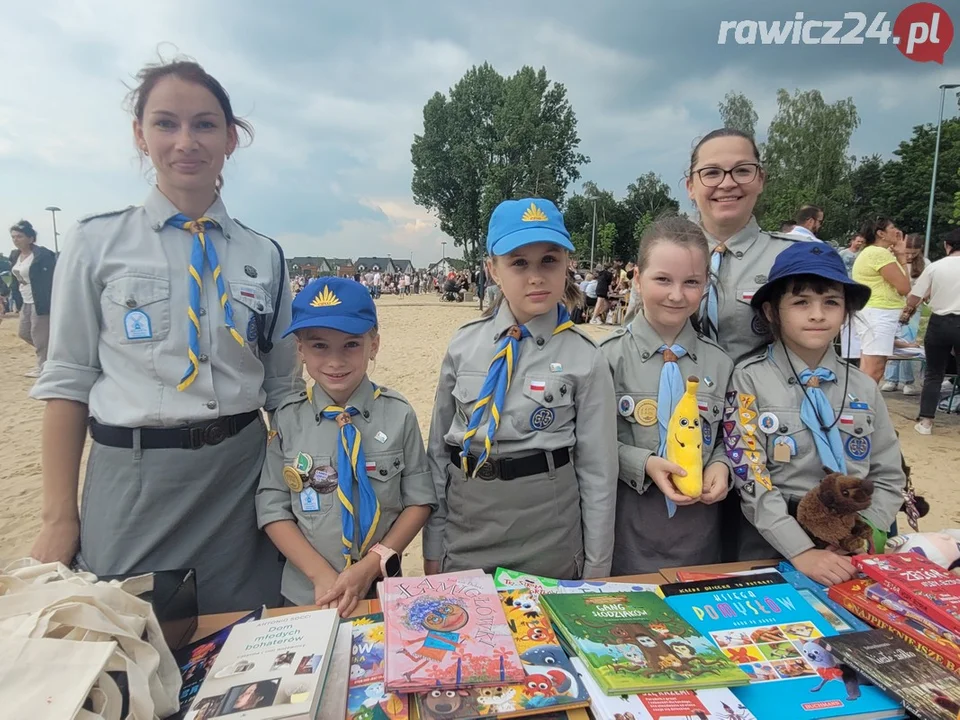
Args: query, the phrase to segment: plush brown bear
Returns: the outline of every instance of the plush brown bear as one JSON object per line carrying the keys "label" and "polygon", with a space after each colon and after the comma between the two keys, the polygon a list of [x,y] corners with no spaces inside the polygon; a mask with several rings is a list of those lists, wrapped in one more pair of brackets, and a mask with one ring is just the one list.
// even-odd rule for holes
{"label": "plush brown bear", "polygon": [[851,553],[863,552],[872,534],[870,526],[860,519],[858,513],[870,507],[874,486],[872,480],[853,477],[833,472],[825,477],[800,500],[797,511],[797,520],[812,537],[826,545],[832,545]]}

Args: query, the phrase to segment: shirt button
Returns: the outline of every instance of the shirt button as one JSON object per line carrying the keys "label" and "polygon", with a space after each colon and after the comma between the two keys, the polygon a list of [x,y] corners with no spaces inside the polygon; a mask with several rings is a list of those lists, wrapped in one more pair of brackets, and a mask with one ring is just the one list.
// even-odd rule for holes
{"label": "shirt button", "polygon": [[230,239],[231,237],[230,233],[228,232],[224,232],[224,236],[226,239]]}
{"label": "shirt button", "polygon": [[157,223],[153,224],[153,229],[156,231],[160,231],[163,227],[163,223]]}
{"label": "shirt button", "polygon": [[697,362],[697,358],[696,354],[691,354],[690,356],[693,361],[696,362]]}
{"label": "shirt button", "polygon": [[553,400],[553,395],[550,393],[545,393],[544,396],[544,400],[547,402],[552,402]]}
{"label": "shirt button", "polygon": [[791,385],[795,385],[796,383],[796,379],[792,377],[788,378],[788,384]]}
{"label": "shirt button", "polygon": [[362,413],[362,414],[365,419],[369,419],[370,415],[369,411],[365,410]]}
{"label": "shirt button", "polygon": [[738,250],[735,254],[735,257],[739,259],[743,257],[743,252],[739,251]]}
{"label": "shirt button", "polygon": [[388,473],[387,469],[383,468],[385,469],[380,469],[379,474],[382,476],[386,476]]}
{"label": "shirt button", "polygon": [[782,435],[788,433],[789,429],[786,425],[782,425],[781,427],[780,425],[779,431]]}
{"label": "shirt button", "polygon": [[393,463],[394,467],[399,468],[400,466],[400,461],[399,459],[395,459]]}
{"label": "shirt button", "polygon": [[137,306],[137,302],[135,298],[131,297],[130,297],[126,299],[125,304],[128,308],[134,308]]}
{"label": "shirt button", "polygon": [[258,311],[262,311],[261,312],[264,310],[264,306],[263,303],[258,303],[257,306]]}
{"label": "shirt button", "polygon": [[644,360],[649,358],[651,353],[644,351],[641,356]]}
{"label": "shirt button", "polygon": [[198,358],[200,362],[207,362],[209,359],[208,355],[204,354],[200,354]]}
{"label": "shirt button", "polygon": [[206,309],[201,307],[199,311],[199,315],[201,316],[205,316],[206,314]]}
{"label": "shirt button", "polygon": [[541,347],[545,344],[545,341],[543,337],[538,337],[536,340],[536,344]]}
{"label": "shirt button", "polygon": [[855,429],[855,434],[857,434],[859,435],[863,433],[863,429],[859,427]]}
{"label": "shirt button", "polygon": [[212,409],[216,409],[217,405],[217,401],[211,400],[206,403],[207,408]]}
{"label": "shirt button", "polygon": [[631,487],[636,488],[636,482],[635,480],[631,480],[630,483]]}

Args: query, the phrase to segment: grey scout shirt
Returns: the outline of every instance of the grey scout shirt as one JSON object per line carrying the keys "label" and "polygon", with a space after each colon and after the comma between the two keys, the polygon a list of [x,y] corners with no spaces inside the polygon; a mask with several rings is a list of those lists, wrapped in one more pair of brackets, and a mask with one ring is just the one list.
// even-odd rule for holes
{"label": "grey scout shirt", "polygon": [[[199,375],[184,391],[176,389],[188,365],[189,264],[193,243],[192,233],[166,224],[179,210],[155,187],[141,206],[82,220],[68,235],[54,279],[50,335],[49,358],[30,396],[40,400],[65,399],[88,404],[90,414],[102,423],[128,427],[166,427],[214,419],[265,407],[272,411],[287,395],[298,396],[304,389],[294,337],[279,338],[291,320],[291,295],[282,277],[278,253],[270,241],[232,220],[219,196],[205,214],[221,225],[205,232],[218,254],[238,333],[245,339],[242,347],[227,330],[211,268],[205,265],[200,308]],[[266,333],[274,312],[277,316],[272,352],[261,355],[257,342],[257,315]],[[137,332],[131,332],[124,323],[131,311],[148,318],[145,332],[142,320]],[[274,307],[279,282],[283,284],[280,306]]]}
{"label": "grey scout shirt", "polygon": [[[336,476],[318,484],[319,511],[304,511],[300,501],[300,493],[294,492],[284,483],[283,466],[295,467],[298,454],[302,452],[313,460],[310,476],[319,468],[334,468],[339,473],[337,454],[340,432],[337,422],[321,416],[324,407],[335,404],[319,385],[313,385],[307,398],[282,405],[275,414],[273,424],[277,435],[269,441],[256,500],[259,527],[283,520],[294,521],[315,550],[339,573],[346,565],[341,550],[341,507],[336,491]],[[351,419],[359,432],[367,464],[367,475],[380,503],[381,515],[373,542],[380,542],[406,506],[437,506],[435,489],[415,412],[404,397],[392,390],[381,387],[380,396],[375,399],[372,383],[365,379],[347,402],[360,412]],[[288,560],[283,569],[281,589],[283,596],[296,603],[311,604],[314,598],[313,583]],[[358,559],[359,538],[355,537],[354,559]]]}
{"label": "grey scout shirt", "polygon": [[[747,225],[724,243],[726,250],[722,258],[718,275],[714,280],[718,285],[718,314],[719,330],[718,343],[736,363],[755,354],[772,340],[767,323],[756,318],[750,302],[757,289],[766,283],[768,274],[776,257],[797,239],[761,231],[755,218],[751,217]],[[717,239],[706,233],[711,252],[718,244]]]}
{"label": "grey scout shirt", "polygon": [[[659,444],[659,428],[655,419],[648,425],[641,424],[633,413],[639,403],[652,403],[654,419],[663,360],[658,350],[664,343],[642,313],[638,314],[630,325],[615,332],[601,343],[601,351],[609,363],[613,376],[615,394],[618,402],[617,431],[620,480],[643,494],[653,481],[645,474],[645,465],[650,455],[656,455]],[[701,418],[703,467],[718,461],[730,466],[723,450],[721,431],[721,416],[725,394],[733,369],[733,362],[714,342],[696,332],[688,322],[674,343],[687,350],[687,354],[679,359],[678,363],[683,379],[693,376],[699,377],[697,396]]]}
{"label": "grey scout shirt", "polygon": [[[811,433],[799,415],[804,392],[791,371],[788,355],[798,374],[807,367],[805,363],[778,343],[760,354],[738,365],[734,373],[724,415],[728,423],[726,440],[735,468],[734,473],[744,515],[775,550],[788,559],[815,546],[788,509],[788,499],[800,499],[826,475]],[[842,406],[838,423],[848,475],[871,479],[874,483],[872,505],[860,515],[884,531],[892,524],[901,505],[905,478],[901,465],[899,444],[884,401],[876,383],[857,369],[842,362],[830,348],[820,365],[836,373],[837,382],[822,382],[820,386],[836,412]],[[774,458],[777,443],[786,443],[793,453],[789,461],[781,462]],[[849,379],[845,397],[844,385],[847,372]]]}
{"label": "grey scout shirt", "polygon": [[[554,335],[557,313],[548,311],[525,324],[532,335],[520,341],[520,352],[498,430],[492,444],[493,457],[571,448],[580,494],[585,560],[583,577],[602,577],[609,574],[613,548],[617,468],[614,392],[609,368],[592,340],[575,327]],[[505,332],[517,323],[505,302],[495,316],[482,318],[464,325],[453,337],[441,367],[428,446],[430,461],[440,505],[424,529],[424,558],[439,559],[442,553],[444,525],[446,516],[445,493],[451,446],[460,447],[492,358]],[[477,456],[483,450],[489,415],[485,416],[469,450]],[[553,420],[543,430],[534,429],[534,414],[544,407],[553,413]]]}

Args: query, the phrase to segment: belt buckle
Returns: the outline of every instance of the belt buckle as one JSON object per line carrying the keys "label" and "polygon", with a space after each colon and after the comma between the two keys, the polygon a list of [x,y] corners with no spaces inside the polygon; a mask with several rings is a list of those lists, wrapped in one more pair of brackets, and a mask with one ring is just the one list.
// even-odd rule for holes
{"label": "belt buckle", "polygon": [[204,428],[203,433],[205,444],[213,446],[219,444],[225,440],[227,436],[227,432],[222,423],[218,421],[210,424]]}
{"label": "belt buckle", "polygon": [[497,460],[489,460],[477,470],[476,477],[483,480],[488,481],[495,479],[499,474],[499,464]]}
{"label": "belt buckle", "polygon": [[194,450],[200,449],[205,443],[205,437],[204,439],[205,432],[203,428],[196,427],[188,428],[189,440],[189,449]]}

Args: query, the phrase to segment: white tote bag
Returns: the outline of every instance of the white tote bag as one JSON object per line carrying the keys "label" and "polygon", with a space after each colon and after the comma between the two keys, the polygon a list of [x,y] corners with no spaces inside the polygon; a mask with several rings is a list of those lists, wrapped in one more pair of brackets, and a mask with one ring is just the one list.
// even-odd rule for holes
{"label": "white tote bag", "polygon": [[[128,592],[126,588],[140,590],[149,579],[138,578],[122,583],[99,583],[91,573],[75,573],[59,563],[45,564],[27,560],[12,564],[0,573],[0,709],[19,708],[15,716],[36,720],[152,720],[176,713],[181,682],[179,672],[150,604]],[[121,719],[121,694],[107,671],[125,671],[129,690],[129,713]],[[92,701],[93,712],[80,709],[87,697]]]}

